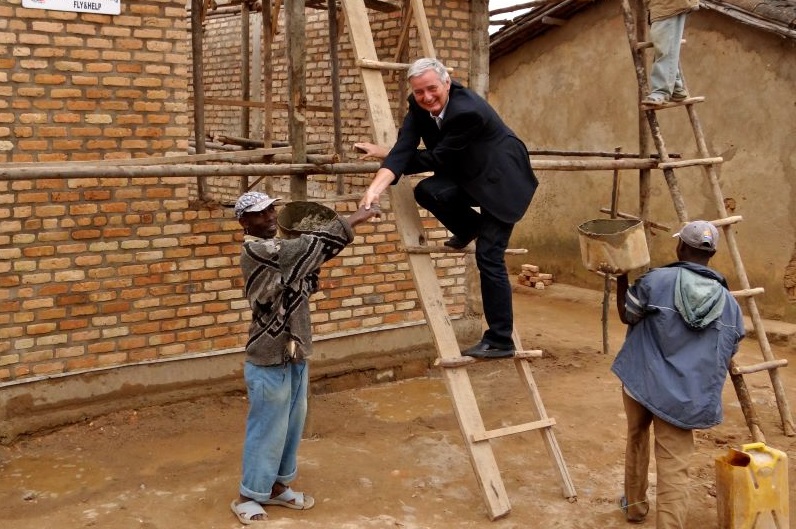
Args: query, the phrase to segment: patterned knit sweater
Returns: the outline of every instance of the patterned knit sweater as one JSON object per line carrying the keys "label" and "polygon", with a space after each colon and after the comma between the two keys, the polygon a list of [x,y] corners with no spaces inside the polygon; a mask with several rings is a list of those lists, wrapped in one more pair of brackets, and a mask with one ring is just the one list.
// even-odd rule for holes
{"label": "patterned knit sweater", "polygon": [[[269,239],[249,238],[244,242],[241,257],[241,266],[245,284],[244,290],[252,311],[252,321],[246,346],[246,360],[254,364],[263,366],[280,365],[290,360],[292,355],[297,359],[304,359],[312,354],[312,343],[309,298],[318,288],[318,274],[321,265],[336,255],[353,240],[353,232],[347,221],[339,217],[309,234],[304,234],[294,239]],[[295,352],[291,353],[291,339],[295,344]]]}

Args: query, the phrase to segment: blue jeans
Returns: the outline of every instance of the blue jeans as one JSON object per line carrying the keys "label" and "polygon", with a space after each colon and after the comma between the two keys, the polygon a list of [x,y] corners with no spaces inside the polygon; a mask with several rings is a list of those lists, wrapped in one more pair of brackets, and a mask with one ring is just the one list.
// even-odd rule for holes
{"label": "blue jeans", "polygon": [[307,412],[308,365],[303,361],[275,366],[258,366],[248,362],[244,362],[244,376],[247,387],[249,406],[243,452],[243,474],[239,490],[240,494],[261,503],[269,499],[274,482],[289,484],[297,475],[297,452],[303,431]]}
{"label": "blue jeans", "polygon": [[655,21],[650,26],[650,38],[654,46],[654,58],[650,75],[651,93],[661,95],[668,100],[674,91],[683,89],[683,85],[680,73],[680,49],[687,13],[682,14]]}

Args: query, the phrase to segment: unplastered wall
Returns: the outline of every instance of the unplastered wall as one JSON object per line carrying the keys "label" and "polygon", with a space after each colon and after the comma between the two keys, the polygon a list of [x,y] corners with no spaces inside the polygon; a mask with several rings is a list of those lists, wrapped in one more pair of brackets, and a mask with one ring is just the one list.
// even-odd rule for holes
{"label": "unplastered wall", "polygon": [[184,4],[179,0],[122,2],[122,15],[116,16],[21,8],[21,0],[0,1],[0,162],[22,162],[108,159],[142,157],[184,150],[189,132],[186,115],[188,50],[185,35]]}
{"label": "unplastered wall", "polygon": [[[53,176],[0,182],[0,385],[24,389],[26,382],[80,380],[87,373],[100,373],[122,367],[147,366],[239,352],[245,341],[250,314],[242,294],[238,259],[242,231],[228,204],[209,205],[194,199],[195,178],[155,177],[58,177],[59,168],[78,160],[106,160],[184,153],[191,134],[189,122],[189,52],[184,1],[123,2],[120,17],[24,9],[18,0],[0,3],[0,141],[2,162],[65,162],[52,168]],[[355,242],[322,271],[320,292],[312,298],[314,331],[319,340],[326,343],[354,334],[423,326],[422,314],[392,217],[388,214],[383,222],[360,226]],[[451,315],[456,318],[465,312],[464,258],[439,256],[435,261]],[[314,176],[309,185],[313,198],[332,194],[334,179]],[[431,219],[424,219],[432,239],[443,239],[446,233]],[[387,341],[396,349],[417,346],[417,337]],[[191,370],[168,373],[168,379],[190,383]],[[370,176],[347,178],[350,189],[362,189]],[[357,206],[354,201],[332,205],[345,216]],[[274,179],[277,192],[287,194],[287,181]],[[319,350],[320,356],[338,359],[346,355]],[[18,417],[36,412],[25,407]],[[226,186],[237,186],[237,178],[230,178]],[[361,94],[349,98],[362,104]],[[358,139],[368,134],[357,128]],[[63,406],[56,399],[47,406]]]}
{"label": "unplastered wall", "polygon": [[[706,97],[705,102],[696,106],[710,153],[726,160],[717,168],[729,215],[743,215],[744,221],[732,227],[752,286],[765,286],[765,295],[756,298],[764,315],[796,322],[796,253],[796,208],[793,181],[796,176],[795,91],[796,82],[795,42],[702,8],[688,17],[681,57],[683,72],[692,95]],[[564,26],[550,31],[491,63],[490,99],[512,128],[534,149],[609,151],[620,145],[624,152],[638,152],[638,99],[635,73],[618,2],[601,2],[575,16]],[[529,248],[530,259],[566,282],[600,288],[603,281],[582,267],[576,226],[587,220],[606,217],[599,210],[611,205],[612,171],[563,172],[539,171],[540,187],[524,220],[515,227],[513,245]],[[671,197],[661,171],[652,171],[651,220],[670,227],[673,232],[655,231],[651,240],[652,266],[675,260],[672,236],[678,225]],[[718,215],[708,181],[699,167],[675,170],[690,219],[716,219]],[[680,153],[684,159],[699,157],[686,109],[680,108],[657,112],[669,153]],[[621,175],[619,210],[638,215],[638,171],[623,171]],[[729,277],[731,289],[740,289],[727,248],[720,243],[719,253],[710,263]]]}
{"label": "unplastered wall", "polygon": [[[313,143],[333,143],[332,86],[329,46],[329,24],[327,10],[306,9],[306,69],[307,105],[326,108],[327,110],[307,110],[307,141]],[[207,97],[241,99],[240,79],[241,63],[241,16],[235,15],[209,16],[205,24],[204,55],[204,89]],[[426,13],[437,55],[453,72],[453,77],[467,85],[468,80],[470,35],[469,2],[464,0],[448,0],[441,2],[425,1]],[[353,143],[370,139],[371,135],[366,103],[359,69],[356,65],[344,16],[338,11],[341,108],[344,157],[355,160],[356,154],[351,147]],[[273,140],[288,141],[287,102],[287,74],[284,23],[284,10],[280,10],[270,65],[264,65],[272,72],[275,109],[271,128]],[[402,21],[400,11],[388,13],[369,11],[375,46],[381,60],[395,62]],[[240,108],[209,105],[206,109],[205,120],[208,134],[240,135]],[[383,76],[398,125],[407,107],[405,100],[408,90],[401,72],[388,72]],[[413,23],[406,48],[396,60],[408,62],[422,56]],[[258,26],[262,24],[260,16],[251,13],[252,54],[258,43],[253,40]],[[251,138],[262,138],[262,131],[252,125],[250,133]],[[252,70],[251,79],[256,78]]]}
{"label": "unplastered wall", "polygon": [[[343,316],[354,318],[341,328],[355,329],[361,326],[415,323],[423,319],[406,256],[402,251],[393,216],[389,211],[389,199],[385,197],[386,212],[381,223],[360,227],[370,248],[344,259],[341,268],[331,270],[332,282],[346,285],[339,295],[326,297],[319,305],[315,316],[319,333],[329,329],[330,318]],[[326,10],[306,9],[306,81],[307,105],[329,110],[308,110],[306,127],[308,143],[327,143],[331,154],[334,137],[328,14]],[[241,99],[241,15],[208,16],[205,26],[203,52],[204,91],[206,98]],[[356,64],[344,16],[339,12],[339,48],[343,160],[357,160],[352,143],[371,140],[371,131],[360,72]],[[445,2],[426,2],[427,16],[438,55],[454,72],[454,76],[466,84],[470,41],[469,2],[452,0]],[[274,141],[288,141],[288,114],[286,110],[288,83],[285,43],[284,10],[280,10],[272,54],[274,60],[268,65],[273,79],[274,118],[270,125]],[[434,259],[450,314],[457,317],[465,313],[466,280],[464,258],[452,256]],[[401,25],[401,12],[385,13],[370,11],[370,20],[378,55],[385,61],[395,61]],[[210,137],[221,135],[241,136],[240,108],[209,104],[205,109],[206,134]],[[397,126],[405,112],[407,90],[402,72],[392,72],[384,75]],[[238,179],[210,178],[208,187],[212,199],[230,205],[237,194]],[[308,198],[318,200],[335,195],[337,176],[309,175],[308,180]],[[368,185],[372,175],[343,175],[344,192],[357,195]],[[437,243],[447,237],[447,233],[425,210],[420,210],[429,238]],[[407,48],[398,60],[409,61],[422,56],[413,24]],[[289,199],[289,178],[271,178],[271,185],[278,195]],[[262,22],[258,14],[251,13],[252,53],[260,43],[253,38]],[[262,130],[255,125],[258,109],[252,108],[249,137],[262,139]],[[356,200],[334,204],[325,202],[342,214],[353,211]],[[251,71],[253,84],[257,72]]]}

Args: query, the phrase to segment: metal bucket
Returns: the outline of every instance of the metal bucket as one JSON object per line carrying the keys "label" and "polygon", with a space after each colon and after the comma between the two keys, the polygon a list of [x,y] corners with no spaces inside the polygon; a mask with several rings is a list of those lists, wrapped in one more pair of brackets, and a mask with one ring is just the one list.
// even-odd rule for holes
{"label": "metal bucket", "polygon": [[277,224],[281,233],[284,238],[294,238],[306,233],[309,233],[326,224],[337,217],[337,213],[333,210],[316,202],[306,201],[294,201],[284,205],[281,209],[277,217]]}
{"label": "metal bucket", "polygon": [[621,274],[633,269],[640,268],[649,264],[650,260],[643,224],[640,220],[616,219],[596,219],[585,222],[578,227],[581,253],[583,263],[586,268],[593,271],[609,271],[615,274]]}

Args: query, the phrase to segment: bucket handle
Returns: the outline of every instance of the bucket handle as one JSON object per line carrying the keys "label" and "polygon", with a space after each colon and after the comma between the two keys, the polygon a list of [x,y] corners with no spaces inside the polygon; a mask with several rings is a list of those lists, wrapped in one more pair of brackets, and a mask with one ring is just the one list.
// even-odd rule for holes
{"label": "bucket handle", "polygon": [[[752,451],[765,451],[767,447],[764,442],[757,442],[753,443],[743,444],[741,448],[743,452]],[[775,450],[771,450],[766,453],[771,456],[775,464],[780,458],[779,452]]]}

